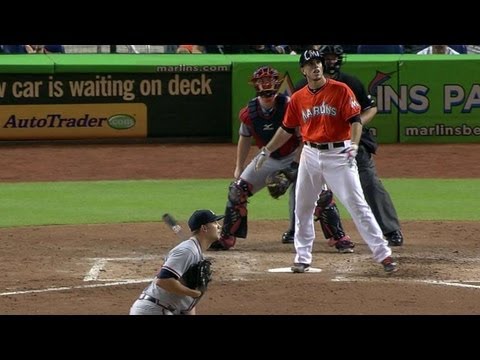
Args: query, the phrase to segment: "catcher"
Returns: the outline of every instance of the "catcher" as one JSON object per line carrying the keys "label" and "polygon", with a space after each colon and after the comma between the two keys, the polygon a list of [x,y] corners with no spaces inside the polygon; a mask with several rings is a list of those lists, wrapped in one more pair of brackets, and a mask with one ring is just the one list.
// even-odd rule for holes
{"label": "catcher", "polygon": [[239,116],[241,123],[240,127],[235,170],[234,175],[235,180],[229,185],[225,215],[220,240],[214,243],[210,249],[215,250],[227,250],[235,245],[237,237],[246,239],[248,230],[247,225],[247,204],[249,198],[269,184],[269,190],[273,197],[277,198],[285,193],[290,185],[289,209],[290,227],[282,236],[282,243],[293,243],[294,234],[295,182],[300,152],[300,137],[298,133],[270,156],[260,171],[255,172],[255,162],[251,161],[245,168],[246,160],[252,144],[252,137],[259,149],[269,142],[282,122],[290,97],[278,93],[282,80],[277,70],[269,66],[261,66],[255,70],[250,81],[256,92],[256,97],[250,100],[247,106],[241,109]]}
{"label": "catcher", "polygon": [[196,315],[195,307],[205,292],[211,279],[210,261],[203,258],[203,250],[208,248],[211,244],[219,239],[220,227],[219,221],[225,216],[218,216],[210,210],[198,210],[193,213],[188,222],[192,235],[189,239],[183,241],[169,252],[159,272],[150,284],[146,287],[130,309],[130,315]]}

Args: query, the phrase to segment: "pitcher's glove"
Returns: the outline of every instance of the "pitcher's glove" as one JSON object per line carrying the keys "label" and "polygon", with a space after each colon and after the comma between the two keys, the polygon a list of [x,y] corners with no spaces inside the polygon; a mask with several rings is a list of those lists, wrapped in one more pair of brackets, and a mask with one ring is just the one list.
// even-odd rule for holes
{"label": "pitcher's glove", "polygon": [[292,161],[292,164],[287,168],[275,171],[267,177],[265,182],[267,187],[270,194],[274,199],[278,199],[278,198],[286,193],[291,183],[295,181],[297,176],[298,168],[298,163]]}
{"label": "pitcher's glove", "polygon": [[186,272],[182,276],[187,287],[203,292],[205,292],[211,279],[211,263],[209,259],[204,259],[199,262],[190,266]]}

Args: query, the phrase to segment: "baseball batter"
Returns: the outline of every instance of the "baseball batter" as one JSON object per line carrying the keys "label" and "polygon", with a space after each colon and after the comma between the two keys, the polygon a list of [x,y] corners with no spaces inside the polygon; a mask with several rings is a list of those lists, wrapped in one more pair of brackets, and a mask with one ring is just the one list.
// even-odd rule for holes
{"label": "baseball batter", "polygon": [[[403,246],[403,235],[397,213],[391,197],[378,176],[372,154],[375,154],[378,145],[375,138],[366,126],[374,117],[377,112],[375,101],[367,92],[359,79],[340,70],[344,59],[344,51],[340,45],[323,45],[320,49],[325,58],[325,77],[339,81],[348,85],[353,92],[361,107],[362,134],[360,140],[356,161],[361,183],[365,198],[371,209],[384,235],[390,246]],[[330,245],[334,244],[339,251],[346,248],[338,246],[350,237],[344,233],[338,210],[330,190],[321,193],[315,212],[315,216],[319,221],[325,236],[329,241]],[[307,79],[302,79],[295,87],[299,89],[307,85]]]}
{"label": "baseball batter", "polygon": [[[262,66],[255,70],[250,82],[255,88],[257,96],[249,101],[248,105],[240,110],[239,116],[241,123],[239,131],[239,139],[237,147],[236,165],[234,172],[235,181],[230,184],[229,188],[224,220],[220,240],[212,245],[211,250],[227,250],[235,245],[237,237],[246,238],[247,234],[247,199],[265,187],[266,178],[275,171],[288,168],[296,174],[298,165],[300,137],[298,133],[287,141],[266,160],[264,166],[259,171],[255,171],[255,162],[250,162],[245,168],[245,163],[251,146],[253,137],[258,148],[261,148],[270,141],[281,124],[290,98],[277,92],[281,84],[281,79],[277,70],[269,66]],[[295,181],[290,187],[289,209],[290,227],[282,236],[282,243],[293,243],[295,196]]]}
{"label": "baseball batter", "polygon": [[302,273],[308,270],[312,261],[312,251],[315,234],[313,215],[317,199],[325,184],[333,191],[349,212],[360,234],[371,250],[375,261],[382,264],[386,272],[391,273],[397,271],[397,265],[391,258],[392,253],[372,212],[365,199],[360,182],[355,159],[362,130],[360,115],[361,108],[349,86],[332,79],[326,79],[323,73],[325,62],[323,53],[318,50],[305,50],[300,57],[300,66],[302,74],[306,77],[308,85],[293,94],[282,124],[273,138],[256,157],[256,169],[260,169],[267,158],[290,138],[299,126],[304,143],[299,166],[296,191],[295,232],[294,241],[296,253],[292,272]]}
{"label": "baseball batter", "polygon": [[192,289],[186,286],[184,275],[191,266],[198,263],[203,260],[203,250],[208,248],[213,242],[218,240],[220,231],[220,224],[217,222],[225,216],[218,216],[210,210],[198,210],[193,213],[188,222],[188,224],[192,232],[192,236],[175,247],[169,252],[162,267],[159,272],[150,284],[144,290],[132,306],[130,310],[130,315],[195,315],[195,307],[203,295],[201,291],[196,289]]}

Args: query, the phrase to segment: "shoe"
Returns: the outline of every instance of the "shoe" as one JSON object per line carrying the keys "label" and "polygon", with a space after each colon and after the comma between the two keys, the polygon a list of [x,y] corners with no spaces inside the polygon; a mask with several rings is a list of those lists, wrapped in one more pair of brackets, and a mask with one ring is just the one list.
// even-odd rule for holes
{"label": "shoe", "polygon": [[303,273],[309,270],[310,266],[309,264],[301,263],[293,263],[295,264],[291,267],[291,271],[294,273]]}
{"label": "shoe", "polygon": [[393,273],[397,271],[398,271],[397,263],[394,262],[392,258],[390,256],[386,258],[381,262],[384,268],[384,271],[388,273]]}
{"label": "shoe", "polygon": [[338,240],[336,240],[332,237],[333,238],[329,238],[327,243],[329,247],[332,247],[336,245],[337,241]]}
{"label": "shoe", "polygon": [[228,250],[221,242],[217,240],[218,241],[213,242],[208,249],[210,251],[217,251]]}
{"label": "shoe", "polygon": [[354,251],[355,244],[353,243],[348,235],[346,235],[339,239],[330,238],[328,241],[328,245],[331,247],[335,246],[338,252],[343,253],[353,253]]}
{"label": "shoe", "polygon": [[287,244],[295,243],[294,242],[294,230],[287,230],[282,236],[282,243]]}
{"label": "shoe", "polygon": [[208,250],[213,251],[221,251],[228,250],[234,246],[236,242],[236,238],[234,236],[230,235],[222,235],[219,240],[216,241],[212,243],[208,249]]}
{"label": "shoe", "polygon": [[404,241],[402,232],[400,230],[396,230],[398,231],[395,231],[385,234],[386,239],[388,242],[390,246],[402,246]]}

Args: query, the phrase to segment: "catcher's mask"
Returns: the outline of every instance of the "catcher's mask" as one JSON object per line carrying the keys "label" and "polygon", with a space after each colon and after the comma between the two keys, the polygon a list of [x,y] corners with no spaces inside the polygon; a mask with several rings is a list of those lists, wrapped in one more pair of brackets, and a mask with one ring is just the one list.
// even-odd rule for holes
{"label": "catcher's mask", "polygon": [[271,97],[275,95],[280,87],[282,80],[280,77],[279,73],[275,68],[268,66],[262,66],[257,69],[254,72],[250,82],[255,88],[257,96],[267,97]]}
{"label": "catcher's mask", "polygon": [[340,68],[344,60],[344,53],[343,48],[339,45],[324,45],[319,49],[325,58],[328,55],[332,55],[334,56],[329,56],[325,59],[324,66],[324,72],[332,76],[337,75],[340,70]]}

